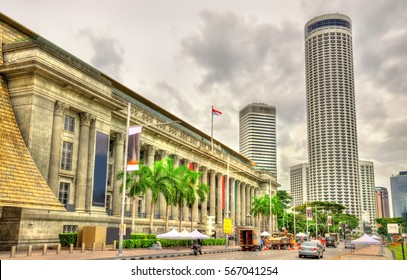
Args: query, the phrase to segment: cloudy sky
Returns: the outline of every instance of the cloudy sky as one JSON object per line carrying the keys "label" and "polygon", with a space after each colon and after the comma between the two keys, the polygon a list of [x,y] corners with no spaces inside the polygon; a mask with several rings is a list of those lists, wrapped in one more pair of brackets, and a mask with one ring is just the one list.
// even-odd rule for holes
{"label": "cloudy sky", "polygon": [[211,105],[224,113],[214,121],[214,138],[238,152],[238,111],[249,103],[260,102],[277,106],[278,180],[285,190],[289,188],[289,167],[307,161],[304,52],[304,26],[307,21],[320,14],[340,12],[351,17],[353,24],[353,38],[359,158],[374,162],[376,185],[389,187],[391,175],[407,168],[407,1],[403,0],[324,0],[285,0],[160,0],[86,0],[55,1],[51,0],[2,0],[0,11],[150,100],[206,133],[210,135]]}

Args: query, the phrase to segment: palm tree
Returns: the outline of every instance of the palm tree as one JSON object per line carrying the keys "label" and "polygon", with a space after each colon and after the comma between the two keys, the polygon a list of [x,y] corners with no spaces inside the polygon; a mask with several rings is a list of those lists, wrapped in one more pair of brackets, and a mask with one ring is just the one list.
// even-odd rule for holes
{"label": "palm tree", "polygon": [[[148,185],[145,180],[140,180],[140,177],[143,178],[145,172],[148,172],[147,167],[141,161],[140,163],[139,170],[128,172],[126,178],[126,189],[129,195],[132,199],[132,216],[131,233],[134,233],[135,229],[135,220],[136,204],[136,200],[139,195],[144,195],[148,189]],[[119,171],[116,175],[116,180],[122,180],[124,175],[124,171]],[[123,190],[122,186],[120,188],[120,194]]]}
{"label": "palm tree", "polygon": [[174,205],[175,203],[176,191],[177,184],[179,183],[180,174],[178,174],[182,171],[178,168],[175,168],[174,163],[172,158],[168,157],[167,157],[161,161],[163,161],[163,167],[164,167],[167,174],[168,180],[169,181],[171,190],[167,190],[167,191],[162,193],[165,199],[166,203],[166,213],[165,232],[169,231],[168,230],[169,219],[169,211],[170,205]]}
{"label": "palm tree", "polygon": [[254,216],[257,216],[259,220],[260,225],[261,224],[261,220],[263,217],[263,229],[265,229],[265,222],[264,217],[269,216],[269,197],[268,195],[264,195],[260,197],[254,197],[252,203],[252,207],[250,210],[250,214]]}
{"label": "palm tree", "polygon": [[206,198],[206,196],[209,191],[209,187],[205,184],[201,183],[197,184],[199,178],[202,174],[202,172],[196,172],[190,169],[186,166],[178,166],[178,182],[176,186],[176,190],[175,203],[178,204],[179,208],[180,217],[179,222],[179,231],[181,231],[182,225],[182,214],[184,205],[189,207],[191,212],[191,231],[193,226],[193,220],[191,207],[195,203],[196,199],[196,194],[203,202]]}
{"label": "palm tree", "polygon": [[159,194],[162,193],[166,197],[172,197],[174,191],[173,188],[174,182],[173,184],[173,179],[168,173],[166,164],[164,164],[164,161],[158,161],[154,163],[152,170],[149,166],[141,178],[146,183],[151,191],[152,195],[150,207],[150,221],[149,232],[151,233],[153,232],[153,228],[154,206],[159,198]]}

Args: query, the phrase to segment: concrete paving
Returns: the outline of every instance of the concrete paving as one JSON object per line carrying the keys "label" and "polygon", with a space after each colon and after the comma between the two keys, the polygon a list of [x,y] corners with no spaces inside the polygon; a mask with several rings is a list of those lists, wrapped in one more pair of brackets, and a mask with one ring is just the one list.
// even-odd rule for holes
{"label": "concrete paving", "polygon": [[[163,259],[176,256],[182,256],[193,255],[192,250],[188,247],[182,247],[164,248],[160,250],[156,250],[143,248],[133,249],[123,249],[122,255],[119,255],[117,249],[107,246],[105,250],[98,249],[94,251],[88,250],[74,249],[71,253],[68,248],[63,248],[58,255],[56,249],[47,249],[46,253],[41,250],[33,250],[31,256],[28,256],[28,251],[17,251],[13,257],[10,251],[0,251],[0,260],[138,260],[162,258]],[[383,250],[380,246],[374,245],[369,245],[354,250],[348,249],[343,252],[345,253],[335,259],[338,260],[393,260],[392,256],[388,249],[384,247]],[[228,249],[223,245],[219,246],[203,246],[203,254],[213,254],[227,252],[239,251],[242,249],[237,246],[228,246]]]}

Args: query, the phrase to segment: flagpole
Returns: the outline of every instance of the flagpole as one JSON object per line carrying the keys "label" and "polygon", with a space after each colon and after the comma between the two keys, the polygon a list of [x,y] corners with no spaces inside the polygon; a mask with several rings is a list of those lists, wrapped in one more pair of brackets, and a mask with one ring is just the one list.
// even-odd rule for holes
{"label": "flagpole", "polygon": [[213,106],[212,104],[211,115],[211,151],[213,154]]}
{"label": "flagpole", "polygon": [[131,106],[130,102],[128,102],[127,109],[127,117],[126,122],[125,147],[123,165],[123,182],[122,193],[121,214],[121,221],[119,231],[119,245],[118,252],[117,256],[123,256],[123,239],[125,234],[124,230],[124,222],[125,200],[126,193],[127,169],[127,164],[128,142],[130,119]]}

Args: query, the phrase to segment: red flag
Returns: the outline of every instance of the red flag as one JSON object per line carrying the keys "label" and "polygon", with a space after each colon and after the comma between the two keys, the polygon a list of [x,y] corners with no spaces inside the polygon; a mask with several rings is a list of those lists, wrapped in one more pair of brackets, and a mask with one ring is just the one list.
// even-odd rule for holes
{"label": "red flag", "polygon": [[217,110],[212,107],[212,115],[217,115],[218,116],[222,115],[222,112],[218,110]]}

